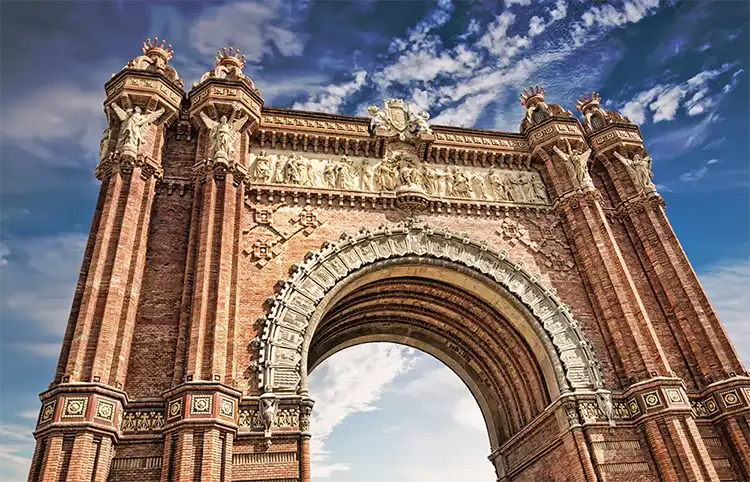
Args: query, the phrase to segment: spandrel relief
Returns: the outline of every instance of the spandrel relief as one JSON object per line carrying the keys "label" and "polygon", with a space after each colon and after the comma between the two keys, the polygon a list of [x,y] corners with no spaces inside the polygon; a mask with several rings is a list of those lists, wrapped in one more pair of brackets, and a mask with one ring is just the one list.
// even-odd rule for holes
{"label": "spandrel relief", "polygon": [[545,186],[538,172],[505,169],[438,165],[423,162],[406,152],[394,151],[379,159],[305,153],[308,158],[295,152],[276,150],[262,150],[251,154],[250,176],[253,184],[295,186],[325,189],[362,192],[394,192],[402,188],[417,189],[432,197],[533,204],[547,204],[549,200]]}

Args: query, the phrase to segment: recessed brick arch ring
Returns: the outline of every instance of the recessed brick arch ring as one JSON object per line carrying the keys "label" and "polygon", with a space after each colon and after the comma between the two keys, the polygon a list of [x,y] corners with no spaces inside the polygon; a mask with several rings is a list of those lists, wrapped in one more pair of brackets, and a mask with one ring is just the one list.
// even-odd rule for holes
{"label": "recessed brick arch ring", "polygon": [[259,384],[263,392],[281,395],[307,394],[307,357],[315,328],[334,300],[346,287],[370,268],[385,261],[389,264],[441,261],[445,265],[455,265],[465,272],[495,283],[498,292],[512,295],[528,316],[512,318],[517,328],[528,340],[544,374],[545,382],[552,396],[579,390],[590,391],[602,388],[601,369],[589,343],[566,305],[559,298],[553,290],[544,286],[520,264],[512,262],[505,251],[499,252],[464,235],[425,226],[405,225],[394,228],[382,227],[375,230],[363,230],[355,236],[343,235],[337,243],[325,243],[320,252],[308,254],[303,263],[292,268],[290,278],[279,285],[278,293],[271,301],[267,315],[262,319],[263,329],[260,339]]}

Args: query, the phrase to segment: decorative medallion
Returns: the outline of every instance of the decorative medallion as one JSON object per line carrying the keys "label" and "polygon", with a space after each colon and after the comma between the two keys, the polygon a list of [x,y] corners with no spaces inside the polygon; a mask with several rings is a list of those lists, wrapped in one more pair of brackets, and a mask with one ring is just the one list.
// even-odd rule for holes
{"label": "decorative medallion", "polygon": [[644,401],[647,410],[655,408],[662,406],[661,398],[659,396],[657,391],[647,392],[643,397]]}
{"label": "decorative medallion", "polygon": [[168,414],[167,418],[170,420],[178,417],[182,415],[183,409],[183,402],[182,398],[170,401],[168,410]]}
{"label": "decorative medallion", "polygon": [[191,415],[200,414],[210,414],[212,405],[212,395],[193,395],[191,401],[191,409],[190,411]]}
{"label": "decorative medallion", "polygon": [[234,402],[230,399],[225,398],[221,398],[220,405],[220,414],[227,417],[234,417]]}
{"label": "decorative medallion", "polygon": [[705,400],[704,405],[708,414],[711,415],[719,411],[719,408],[713,396],[712,396]]}
{"label": "decorative medallion", "polygon": [[742,402],[737,391],[735,390],[729,390],[731,391],[723,392],[721,395],[724,405],[728,408],[732,408],[737,407],[742,405]]}
{"label": "decorative medallion", "polygon": [[640,414],[641,412],[640,406],[635,398],[631,398],[627,403],[629,412],[631,416],[634,417]]}
{"label": "decorative medallion", "polygon": [[114,402],[108,400],[98,399],[96,409],[95,418],[107,421],[112,422],[114,418],[115,408]]}
{"label": "decorative medallion", "polygon": [[62,416],[63,418],[78,417],[84,417],[88,401],[88,398],[65,398],[63,407]]}
{"label": "decorative medallion", "polygon": [[680,405],[684,404],[684,402],[680,389],[674,389],[668,388],[664,390],[670,405],[676,405],[674,404]]}
{"label": "decorative medallion", "polygon": [[45,423],[51,421],[54,415],[56,404],[56,399],[50,402],[43,405],[40,416],[39,423]]}

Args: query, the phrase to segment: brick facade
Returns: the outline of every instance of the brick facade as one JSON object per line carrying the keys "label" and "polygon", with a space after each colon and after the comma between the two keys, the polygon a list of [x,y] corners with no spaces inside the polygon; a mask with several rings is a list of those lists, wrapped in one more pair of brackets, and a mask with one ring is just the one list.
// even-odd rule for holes
{"label": "brick facade", "polygon": [[56,375],[42,401],[29,480],[50,482],[135,481],[310,482],[310,399],[307,390],[307,372],[342,347],[369,341],[396,341],[430,352],[455,371],[473,392],[486,419],[498,481],[740,481],[750,477],[750,380],[667,220],[663,201],[651,183],[640,129],[618,114],[601,109],[597,95],[580,98],[583,123],[559,105],[545,103],[543,88],[523,92],[527,113],[517,134],[433,126],[402,101],[390,101],[370,119],[267,108],[252,81],[242,73],[243,58],[231,49],[220,53],[216,66],[188,91],[169,64],[172,48],[149,41],[139,56],[107,83],[105,109],[109,120],[96,173],[102,185]]}

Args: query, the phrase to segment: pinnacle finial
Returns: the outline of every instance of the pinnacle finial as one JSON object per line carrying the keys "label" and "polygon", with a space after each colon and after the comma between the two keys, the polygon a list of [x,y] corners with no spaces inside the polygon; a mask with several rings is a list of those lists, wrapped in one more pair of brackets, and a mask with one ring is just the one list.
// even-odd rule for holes
{"label": "pinnacle finial", "polygon": [[545,91],[544,87],[540,86],[533,86],[528,89],[524,89],[520,96],[520,103],[525,106],[529,106],[532,100],[537,100],[544,101]]}
{"label": "pinnacle finial", "polygon": [[233,64],[242,69],[245,64],[245,56],[240,54],[240,50],[238,48],[230,47],[225,47],[218,51],[217,52],[216,60],[217,62],[217,66],[225,64]]}
{"label": "pinnacle finial", "polygon": [[153,38],[154,39],[148,38],[142,44],[142,53],[147,56],[157,55],[161,57],[166,61],[170,60],[174,53],[171,45],[167,45],[165,40],[162,40],[160,45],[158,36]]}
{"label": "pinnacle finial", "polygon": [[600,97],[598,93],[594,92],[588,93],[588,92],[584,95],[580,96],[576,104],[576,109],[581,112],[582,112],[591,106],[599,106],[600,102]]}

